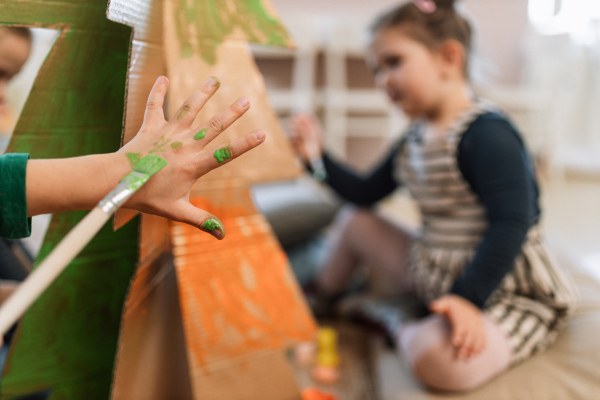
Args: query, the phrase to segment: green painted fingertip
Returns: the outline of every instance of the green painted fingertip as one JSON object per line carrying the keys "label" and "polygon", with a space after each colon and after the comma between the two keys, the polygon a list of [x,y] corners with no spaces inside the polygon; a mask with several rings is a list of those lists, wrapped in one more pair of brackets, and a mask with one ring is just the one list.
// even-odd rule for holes
{"label": "green painted fingertip", "polygon": [[215,237],[219,240],[223,238],[225,234],[225,230],[223,224],[216,218],[212,218],[204,222],[202,229]]}

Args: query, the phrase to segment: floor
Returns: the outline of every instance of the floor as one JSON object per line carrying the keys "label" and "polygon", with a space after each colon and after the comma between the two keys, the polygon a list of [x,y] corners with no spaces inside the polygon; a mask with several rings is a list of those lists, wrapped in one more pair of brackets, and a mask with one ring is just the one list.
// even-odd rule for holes
{"label": "floor", "polygon": [[[542,193],[541,201],[544,214],[542,222],[545,229],[547,239],[556,251],[563,254],[583,267],[600,281],[600,209],[599,205],[600,195],[600,176],[578,175],[559,175],[552,178],[542,179],[540,184]],[[409,383],[402,381],[404,375],[399,373],[404,367],[397,355],[381,346],[376,345],[376,360],[379,392],[382,400],[400,400],[397,394],[401,388],[406,388]],[[405,224],[414,225],[418,223],[417,213],[413,206],[403,195],[399,194],[386,202],[381,211],[390,217]]]}

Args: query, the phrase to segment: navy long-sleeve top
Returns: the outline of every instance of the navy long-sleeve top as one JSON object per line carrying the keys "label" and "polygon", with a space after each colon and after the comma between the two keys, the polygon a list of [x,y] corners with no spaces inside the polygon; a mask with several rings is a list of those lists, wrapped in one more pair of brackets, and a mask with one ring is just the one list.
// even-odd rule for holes
{"label": "navy long-sleeve top", "polygon": [[[509,271],[513,268],[514,260],[520,252],[529,228],[539,220],[540,210],[538,203],[539,192],[534,173],[533,163],[518,132],[506,118],[496,113],[486,113],[477,118],[464,133],[458,146],[457,159],[460,171],[485,208],[489,225],[476,251],[474,258],[454,284],[450,292],[465,298],[481,308]],[[398,142],[380,165],[367,175],[359,175],[335,161],[325,153],[323,160],[328,177],[327,182],[339,195],[358,206],[369,207],[394,191],[400,184],[395,178],[396,158],[402,142]]]}

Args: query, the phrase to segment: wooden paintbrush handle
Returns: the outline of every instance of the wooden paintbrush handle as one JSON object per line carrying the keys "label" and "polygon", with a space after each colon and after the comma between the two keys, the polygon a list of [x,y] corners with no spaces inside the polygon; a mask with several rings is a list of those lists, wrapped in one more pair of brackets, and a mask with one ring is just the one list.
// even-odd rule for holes
{"label": "wooden paintbrush handle", "polygon": [[101,208],[96,207],[81,220],[54,249],[46,258],[39,267],[34,270],[29,276],[6,301],[0,309],[0,333],[4,334],[22,315],[33,302],[42,294],[105,224],[112,214],[104,212]]}

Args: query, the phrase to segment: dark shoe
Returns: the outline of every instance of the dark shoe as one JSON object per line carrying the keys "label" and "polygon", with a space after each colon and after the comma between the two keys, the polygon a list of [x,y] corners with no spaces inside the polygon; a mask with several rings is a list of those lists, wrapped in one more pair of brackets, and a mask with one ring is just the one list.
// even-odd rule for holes
{"label": "dark shoe", "polygon": [[302,287],[302,289],[308,304],[315,318],[321,322],[334,320],[336,317],[336,306],[343,296],[343,294],[336,294],[334,295],[326,294],[321,290],[319,288],[315,281],[312,281]]}
{"label": "dark shoe", "polygon": [[422,307],[419,301],[412,297],[406,297],[384,298],[366,294],[367,295],[355,296],[347,299],[342,302],[339,307],[339,312],[341,316],[370,329],[383,337],[389,347],[393,348],[396,346],[397,334],[402,324],[409,320],[415,319],[421,316],[421,311]]}

